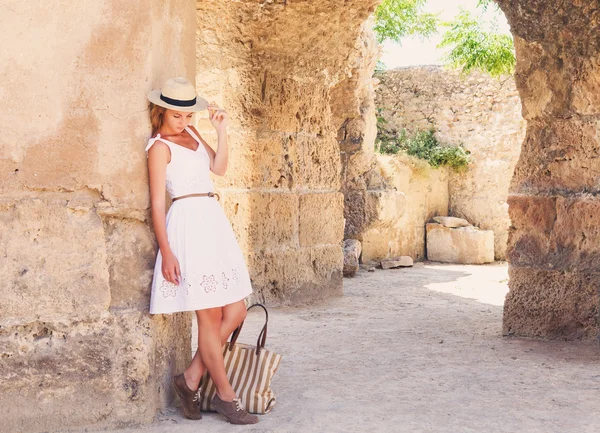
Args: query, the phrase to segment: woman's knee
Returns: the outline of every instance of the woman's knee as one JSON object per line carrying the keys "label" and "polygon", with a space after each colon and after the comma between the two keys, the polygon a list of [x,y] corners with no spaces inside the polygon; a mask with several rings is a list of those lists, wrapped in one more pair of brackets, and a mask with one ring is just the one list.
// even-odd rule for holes
{"label": "woman's knee", "polygon": [[198,320],[198,324],[199,328],[210,329],[218,331],[221,325],[223,318],[223,309],[220,307],[216,308],[213,308],[201,310],[196,311],[197,316]]}
{"label": "woman's knee", "polygon": [[247,313],[246,307],[244,301],[240,301],[233,304],[227,305],[229,306],[224,307],[224,318],[223,320],[233,324],[236,328],[241,322],[245,320]]}

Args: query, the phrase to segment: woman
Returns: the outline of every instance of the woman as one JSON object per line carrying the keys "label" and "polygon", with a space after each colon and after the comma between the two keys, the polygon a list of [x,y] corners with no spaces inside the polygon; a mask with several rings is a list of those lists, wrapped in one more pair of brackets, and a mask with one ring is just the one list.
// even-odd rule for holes
{"label": "woman", "polygon": [[[217,200],[209,170],[218,175],[225,175],[228,161],[228,149],[226,128],[229,120],[226,112],[198,97],[192,84],[184,78],[172,78],[167,81],[161,90],[154,90],[148,94],[153,135],[147,145],[151,203],[153,224],[159,248],[154,271],[150,307],[150,314],[172,313],[183,311],[195,311],[198,324],[198,349],[184,373],[174,377],[174,387],[182,402],[185,416],[191,419],[200,419],[199,382],[206,368],[214,382],[217,391],[212,403],[213,408],[234,424],[255,424],[259,418],[249,414],[243,407],[227,379],[223,360],[222,345],[235,328],[244,320],[246,313],[244,300],[252,291],[246,264],[230,224]],[[218,145],[216,153],[201,137],[197,130],[190,124],[194,113],[208,108],[210,121],[217,131]],[[165,190],[171,197],[173,202],[165,218]]]}

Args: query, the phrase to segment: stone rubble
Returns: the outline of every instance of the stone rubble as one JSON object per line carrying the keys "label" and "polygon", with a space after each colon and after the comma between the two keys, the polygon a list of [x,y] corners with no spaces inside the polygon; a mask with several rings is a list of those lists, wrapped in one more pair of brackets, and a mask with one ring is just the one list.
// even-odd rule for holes
{"label": "stone rubble", "polygon": [[344,242],[344,260],[343,273],[344,277],[354,277],[358,271],[360,267],[359,260],[361,255],[362,249],[360,241],[353,239],[346,239]]}
{"label": "stone rubble", "polygon": [[386,260],[381,261],[381,266],[384,270],[402,267],[412,267],[414,263],[412,258],[408,256],[401,256]]}

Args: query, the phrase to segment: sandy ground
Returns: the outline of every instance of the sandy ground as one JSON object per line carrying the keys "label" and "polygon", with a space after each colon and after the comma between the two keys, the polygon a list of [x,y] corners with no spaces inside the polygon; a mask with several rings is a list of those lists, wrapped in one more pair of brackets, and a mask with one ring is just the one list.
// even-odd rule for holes
{"label": "sandy ground", "polygon": [[[186,420],[175,410],[164,413],[155,424],[143,428],[120,430],[125,433],[252,432],[483,432],[541,432],[598,432],[600,428],[600,345],[591,344],[521,340],[501,337],[502,302],[507,291],[507,265],[471,266],[418,264],[414,268],[360,273],[354,278],[345,280],[345,296],[318,306],[272,309],[267,347],[285,356],[272,384],[278,400],[273,412],[262,417],[256,426],[231,426],[216,414],[207,413],[201,421]],[[261,313],[249,314],[240,342],[253,342],[261,325]]]}

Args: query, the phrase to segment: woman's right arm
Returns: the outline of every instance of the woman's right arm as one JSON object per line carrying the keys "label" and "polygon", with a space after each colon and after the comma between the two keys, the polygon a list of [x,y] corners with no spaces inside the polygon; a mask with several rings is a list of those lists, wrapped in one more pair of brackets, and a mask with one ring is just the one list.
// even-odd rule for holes
{"label": "woman's right arm", "polygon": [[167,236],[165,209],[166,211],[165,194],[166,168],[171,156],[169,147],[164,142],[156,141],[148,151],[148,161],[150,190],[151,210],[154,230],[162,256],[163,261],[162,272],[165,279],[175,284],[179,284],[180,278],[180,274],[179,265],[170,247]]}

